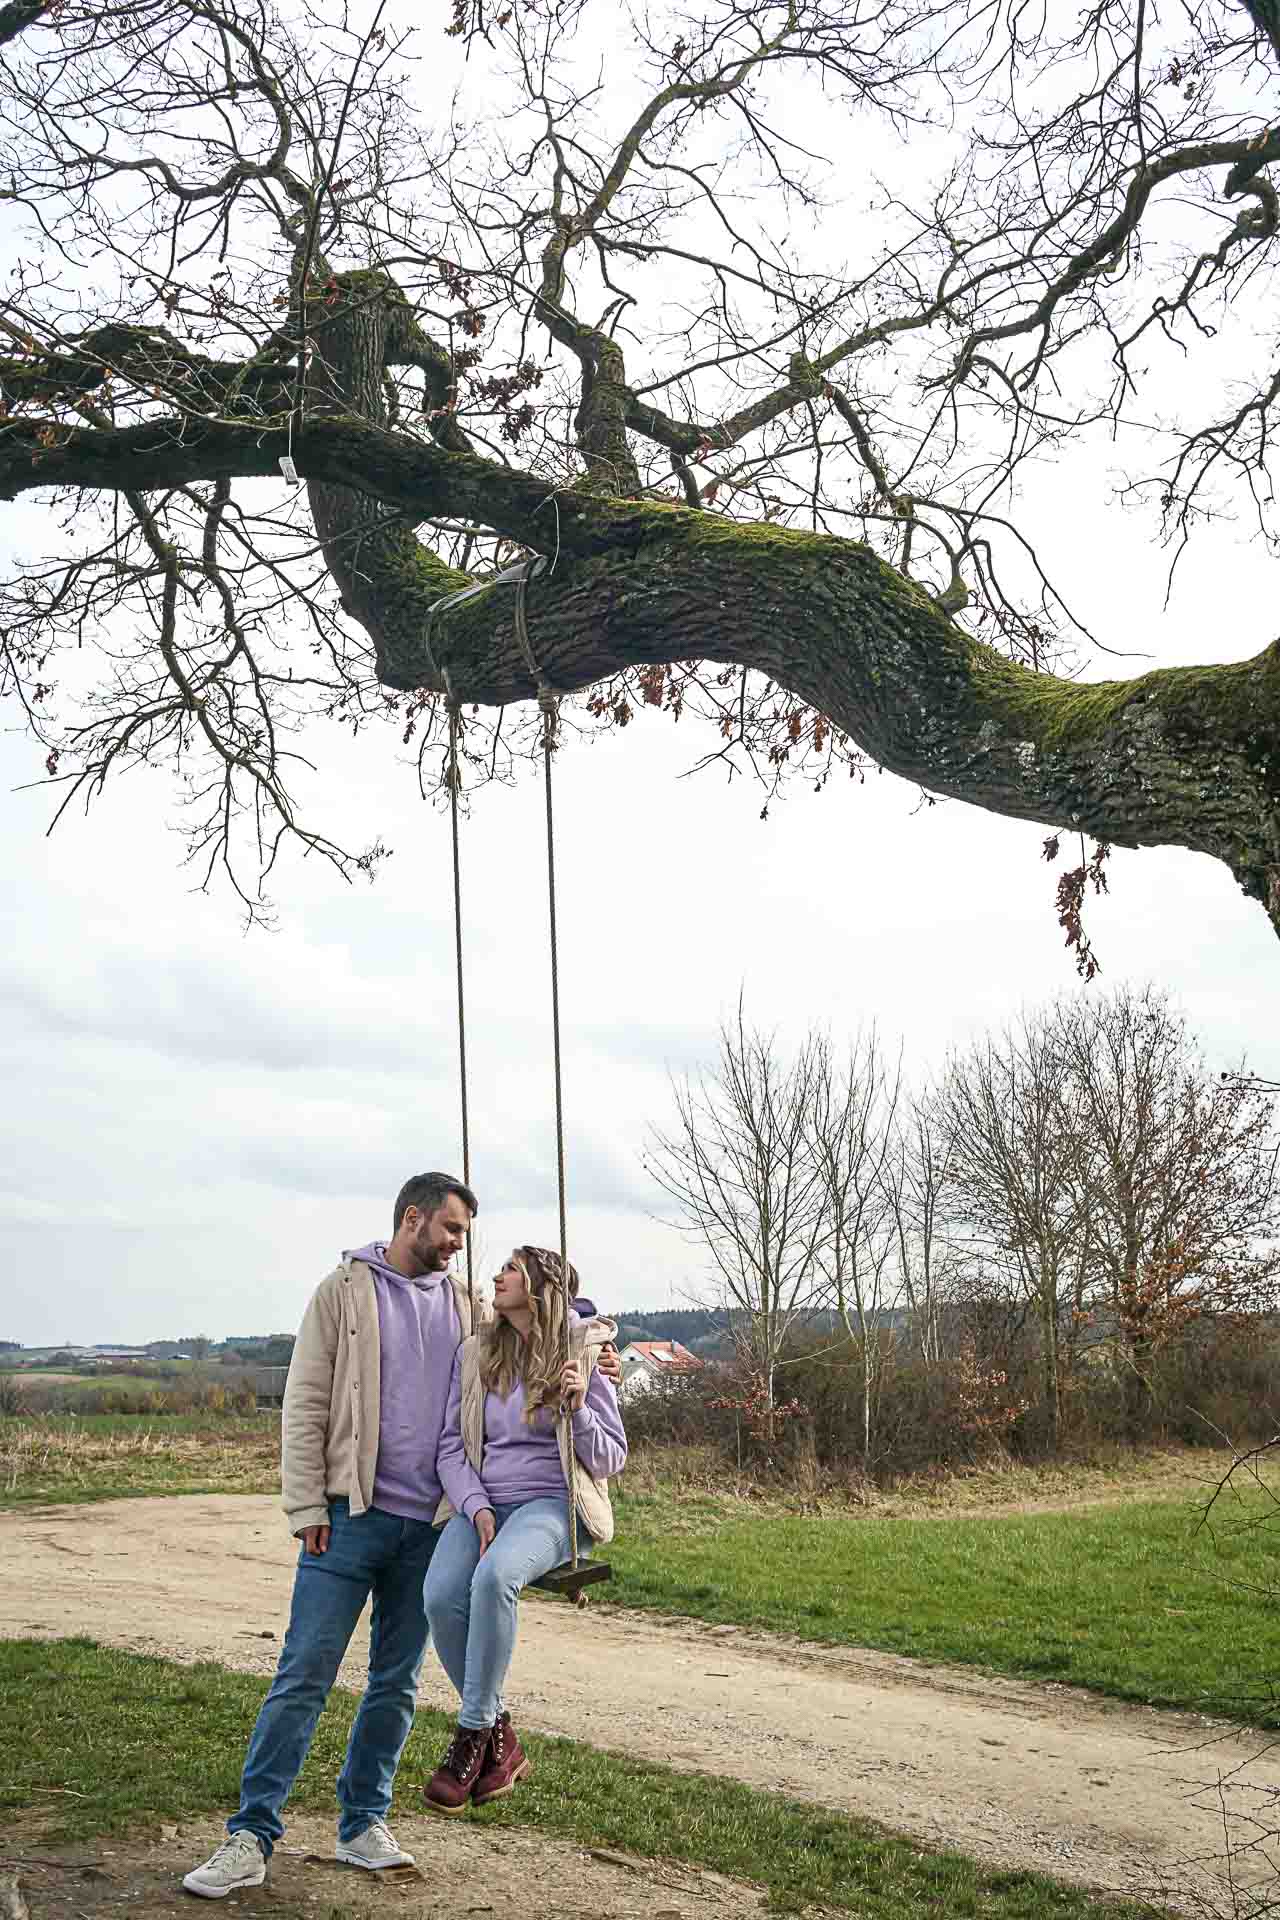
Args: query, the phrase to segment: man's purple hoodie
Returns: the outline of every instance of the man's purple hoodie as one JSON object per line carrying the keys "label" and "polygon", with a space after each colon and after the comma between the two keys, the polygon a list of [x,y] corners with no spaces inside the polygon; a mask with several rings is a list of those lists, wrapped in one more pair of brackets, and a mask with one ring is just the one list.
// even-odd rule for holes
{"label": "man's purple hoodie", "polygon": [[464,1333],[458,1319],[452,1287],[443,1271],[410,1281],[386,1263],[386,1243],[372,1243],[345,1257],[362,1260],[371,1270],[377,1304],[380,1347],[380,1426],[372,1505],[385,1512],[417,1521],[432,1522],[442,1494],[435,1461],[447,1409],[454,1357]]}

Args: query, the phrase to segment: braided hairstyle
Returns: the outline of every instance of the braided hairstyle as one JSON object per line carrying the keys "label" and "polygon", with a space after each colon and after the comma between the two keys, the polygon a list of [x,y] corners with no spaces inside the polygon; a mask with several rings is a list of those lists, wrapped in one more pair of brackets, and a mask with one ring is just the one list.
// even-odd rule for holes
{"label": "braided hairstyle", "polygon": [[[514,1327],[499,1314],[481,1329],[479,1356],[481,1382],[485,1389],[508,1397],[518,1382],[523,1382],[525,1393],[525,1421],[531,1424],[543,1408],[559,1408],[564,1322],[560,1254],[541,1248],[523,1245],[515,1250],[514,1260],[524,1276],[532,1322],[527,1339],[522,1340]],[[568,1267],[568,1289],[570,1300],[579,1294],[579,1276],[571,1262]]]}

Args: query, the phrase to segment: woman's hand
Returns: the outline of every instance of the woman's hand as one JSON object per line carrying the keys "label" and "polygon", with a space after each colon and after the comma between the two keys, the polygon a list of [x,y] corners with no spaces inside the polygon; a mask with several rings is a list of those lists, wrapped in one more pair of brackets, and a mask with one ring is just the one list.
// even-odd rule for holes
{"label": "woman's hand", "polygon": [[580,1367],[574,1361],[568,1361],[562,1368],[560,1378],[560,1392],[562,1404],[567,1404],[571,1411],[575,1412],[583,1406],[585,1398],[585,1384]]}
{"label": "woman's hand", "polygon": [[473,1523],[480,1542],[480,1558],[484,1555],[496,1536],[496,1517],[492,1509],[482,1508],[473,1516]]}

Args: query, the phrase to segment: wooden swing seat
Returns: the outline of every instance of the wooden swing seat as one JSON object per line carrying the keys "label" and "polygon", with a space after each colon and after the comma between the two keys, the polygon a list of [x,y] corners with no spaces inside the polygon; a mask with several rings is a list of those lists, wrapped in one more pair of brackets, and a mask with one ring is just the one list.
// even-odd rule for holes
{"label": "wooden swing seat", "polygon": [[590,1585],[610,1580],[612,1576],[610,1564],[598,1561],[581,1561],[575,1568],[570,1562],[554,1568],[530,1583],[533,1588],[567,1598],[576,1598],[578,1593]]}

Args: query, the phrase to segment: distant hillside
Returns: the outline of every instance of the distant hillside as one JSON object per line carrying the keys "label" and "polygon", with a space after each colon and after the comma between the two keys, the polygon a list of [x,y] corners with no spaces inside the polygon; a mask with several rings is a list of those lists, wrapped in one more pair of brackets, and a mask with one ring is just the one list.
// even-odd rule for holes
{"label": "distant hillside", "polygon": [[695,1309],[654,1311],[624,1310],[611,1314],[618,1320],[620,1343],[624,1345],[634,1341],[675,1341],[695,1352],[714,1351],[722,1344],[728,1329],[730,1317],[726,1311]]}
{"label": "distant hillside", "polygon": [[[697,1309],[646,1311],[624,1309],[611,1314],[619,1323],[621,1342],[675,1340],[695,1353],[706,1354],[727,1350],[732,1327],[747,1317],[738,1309]],[[806,1329],[810,1336],[838,1336],[842,1326],[840,1314],[830,1309],[813,1311],[797,1322],[797,1329]],[[871,1317],[880,1328],[900,1330],[908,1324],[909,1316],[900,1309],[878,1309]]]}

